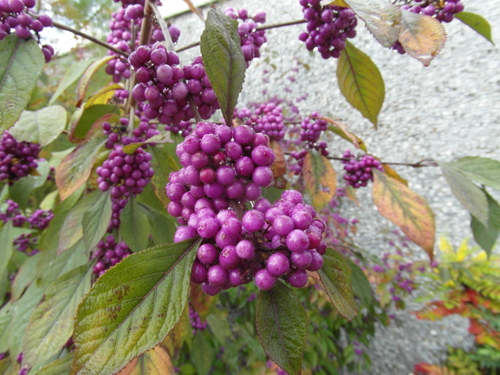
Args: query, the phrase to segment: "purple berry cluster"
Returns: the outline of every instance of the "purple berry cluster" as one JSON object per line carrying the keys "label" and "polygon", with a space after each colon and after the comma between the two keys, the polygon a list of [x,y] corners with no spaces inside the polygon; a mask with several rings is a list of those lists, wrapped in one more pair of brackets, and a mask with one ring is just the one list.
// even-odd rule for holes
{"label": "purple berry cluster", "polygon": [[383,172],[385,170],[379,160],[370,155],[364,155],[361,157],[357,158],[348,150],[343,153],[343,158],[349,160],[343,160],[345,173],[344,178],[347,184],[355,188],[367,186],[368,181],[373,181],[373,175],[372,168],[375,168]]}
{"label": "purple berry cluster", "polygon": [[21,178],[27,176],[30,172],[31,169],[35,169],[39,166],[36,161],[39,155],[40,149],[40,145],[35,143],[25,142],[17,142],[8,131],[4,131],[0,143],[0,181],[5,181],[10,185]]}
{"label": "purple berry cluster", "polygon": [[[192,214],[199,208],[205,205],[212,207],[218,211],[229,208],[230,200],[240,202],[253,201],[261,197],[261,188],[270,186],[273,180],[273,174],[270,166],[274,160],[274,153],[269,147],[269,138],[263,134],[256,134],[250,126],[242,125],[234,128],[224,125],[217,125],[206,122],[199,122],[195,129],[177,148],[177,153],[183,168],[177,172],[172,173],[169,183],[166,187],[166,194],[171,201],[168,207],[169,213],[178,218],[179,225],[187,225]],[[179,229],[177,238],[183,237],[182,232],[187,229]]]}
{"label": "purple berry cluster", "polygon": [[33,255],[39,252],[38,251],[38,250],[34,248],[37,244],[37,238],[34,237],[30,234],[21,234],[21,235],[14,239],[13,244],[16,248],[19,251],[25,253],[27,252],[30,247],[34,250],[32,251],[31,251],[29,255]]}
{"label": "purple berry cluster", "polygon": [[96,169],[98,176],[98,188],[102,191],[107,191],[111,189],[112,210],[113,212],[108,231],[118,228],[120,223],[119,217],[128,200],[132,194],[136,195],[141,193],[150,180],[154,173],[150,163],[152,156],[140,147],[132,154],[126,154],[121,145],[117,145],[110,153],[107,160],[101,166]]}
{"label": "purple berry cluster", "polygon": [[[6,200],[7,207],[4,212],[0,212],[0,220],[4,222],[12,221],[14,227],[23,227],[26,223],[30,229],[43,230],[47,228],[50,222],[55,217],[51,210],[45,210],[37,209],[28,217],[24,216],[19,208],[19,205],[15,202],[11,200]],[[26,253],[30,249],[29,255],[31,256],[39,252],[35,247],[36,247],[38,240],[36,233],[28,233],[30,234],[23,233],[14,239],[13,243],[17,250]]]}
{"label": "purple berry cluster", "polygon": [[149,119],[158,119],[159,122],[166,125],[177,125],[182,121],[190,121],[193,117],[193,113],[189,106],[188,101],[189,89],[186,83],[182,81],[184,77],[183,69],[179,65],[179,59],[176,53],[171,51],[167,52],[166,47],[156,42],[152,47],[146,46],[141,46],[129,56],[129,61],[136,71],[136,79],[138,83],[134,87],[132,93],[133,98],[139,103],[142,103],[142,109],[145,116]]}
{"label": "purple berry cluster", "polygon": [[17,203],[11,200],[6,200],[7,206],[5,212],[0,212],[0,220],[4,222],[12,221],[15,227],[22,227],[26,223],[28,223],[28,227],[31,229],[43,230],[47,228],[49,224],[54,217],[54,215],[51,210],[45,210],[37,209],[28,217],[24,216],[21,212]]}
{"label": "purple berry cluster", "polygon": [[253,279],[257,287],[262,290],[269,290],[275,286],[280,277],[294,287],[300,288],[306,286],[308,279],[307,270],[316,271],[323,266],[322,254],[326,251],[326,245],[322,238],[325,227],[321,220],[317,219],[316,213],[312,207],[303,203],[301,194],[297,191],[283,191],[282,198],[273,204],[263,198],[256,201],[253,210],[243,210],[243,217],[239,218],[236,210],[232,209],[217,211],[209,207],[204,207],[193,214],[186,228],[181,233],[186,237],[199,235],[205,240],[198,250],[197,257],[192,269],[191,281],[202,284],[202,288],[207,294],[214,295],[221,290],[246,284]]}
{"label": "purple berry cluster", "polygon": [[[192,268],[191,281],[202,285],[202,289],[209,295],[216,295],[220,290],[242,285],[254,279],[257,286],[263,290],[270,290],[280,277],[295,287],[303,287],[308,279],[306,270],[318,270],[323,264],[321,255],[327,248],[321,237],[325,229],[312,207],[303,203],[301,194],[296,191],[284,191],[281,199],[273,204],[261,197],[261,188],[270,186],[273,180],[271,167],[275,156],[269,145],[269,138],[246,125],[240,125],[234,128],[202,122],[198,124],[194,132],[178,146],[177,153],[183,168],[177,172],[173,172],[166,187],[166,194],[171,201],[168,206],[169,213],[178,219],[179,225],[174,236],[174,243],[199,236],[204,240],[198,250],[197,258]],[[248,200],[256,203],[250,211],[245,204]]]}
{"label": "purple berry cluster", "polygon": [[129,247],[123,241],[117,244],[113,236],[109,234],[105,240],[101,240],[98,244],[97,247],[92,256],[92,259],[98,259],[93,269],[93,273],[100,276],[106,272],[106,270],[120,262],[121,260],[131,254]]}
{"label": "purple berry cluster", "polygon": [[7,206],[4,212],[0,212],[0,220],[4,222],[12,221],[15,227],[21,227],[26,222],[27,218],[22,214],[18,204],[11,200],[6,200]]}
{"label": "purple berry cluster", "polygon": [[191,326],[194,330],[192,332],[195,336],[196,332],[205,330],[207,327],[207,322],[202,322],[200,317],[196,311],[190,306],[189,307],[189,317]]}
{"label": "purple berry cluster", "polygon": [[[116,12],[112,13],[112,19],[109,25],[110,31],[107,37],[107,42],[118,49],[129,54],[139,45],[139,33],[144,15],[144,0],[139,1],[122,1],[122,7]],[[123,56],[117,56],[117,58],[109,61],[105,71],[113,77],[113,81],[117,83],[123,78],[128,79],[131,77],[130,64]],[[151,36],[152,43],[159,42],[164,40],[164,36],[160,28],[154,24]],[[169,25],[169,31],[173,42],[176,43],[180,35],[180,30],[174,25]],[[124,98],[129,95],[124,89],[121,93]],[[108,55],[116,55],[116,53],[109,51]],[[136,35],[136,39],[132,40],[134,34]]]}
{"label": "purple berry cluster", "polygon": [[301,127],[300,136],[301,142],[306,143],[306,147],[310,149],[316,149],[320,151],[324,156],[328,155],[328,152],[326,150],[326,142],[318,142],[322,133],[328,129],[328,125],[327,121],[323,120],[318,112],[314,111],[311,115],[311,117],[306,117],[301,123]]}
{"label": "purple berry cluster", "polygon": [[[449,23],[453,20],[456,14],[461,12],[465,9],[462,1],[458,0],[413,0],[413,3],[401,5],[401,9],[417,14],[420,14],[432,17],[441,22]],[[392,48],[401,54],[405,54],[406,52],[404,48],[399,41],[396,41]]]}
{"label": "purple berry cluster", "polygon": [[260,57],[260,48],[267,40],[264,30],[257,30],[266,20],[266,16],[265,12],[260,11],[254,17],[249,17],[248,11],[244,9],[236,10],[229,8],[224,11],[226,15],[238,21],[239,21],[238,28],[238,33],[240,37],[242,50],[246,62],[247,68],[252,60]]}
{"label": "purple berry cluster", "polygon": [[345,42],[347,38],[353,38],[357,35],[355,28],[357,24],[357,20],[355,14],[351,9],[337,6],[329,5],[322,6],[319,0],[299,0],[303,10],[304,19],[307,21],[307,32],[304,32],[299,35],[299,40],[305,43],[307,50],[312,51],[317,47],[318,51],[324,59],[341,57],[340,56],[345,47]]}
{"label": "purple berry cluster", "polygon": [[243,108],[239,110],[235,110],[235,117],[239,119],[245,124],[250,126],[258,133],[262,133],[268,135],[270,139],[273,139],[278,141],[284,138],[285,134],[285,127],[282,107],[278,105],[273,101],[268,101],[270,102],[263,103],[257,106],[253,112],[250,108]]}
{"label": "purple berry cluster", "polygon": [[184,79],[190,94],[198,110],[200,117],[205,120],[210,118],[220,106],[204,68],[202,57],[199,56],[194,59],[192,64],[183,66]]}
{"label": "purple berry cluster", "polygon": [[[0,0],[0,41],[2,40],[14,30],[14,32],[20,39],[29,39],[34,36],[31,32],[35,33],[35,37],[39,41],[40,37],[38,33],[42,32],[45,27],[52,27],[52,19],[46,15],[41,15],[37,16],[29,12],[36,6],[36,0]],[[42,45],[41,49],[46,62],[49,62],[52,58],[54,54],[54,49],[49,45]]]}
{"label": "purple berry cluster", "polygon": [[[124,52],[130,53],[134,45],[135,41],[132,41],[132,26],[139,28],[143,15],[143,6],[139,4],[129,4],[126,8],[122,7],[116,12],[112,12],[112,19],[109,24],[110,32],[107,37],[107,43]],[[117,56],[117,58],[109,61],[105,69],[106,73],[112,76],[115,83],[120,82],[121,78],[128,79],[131,75],[130,66],[125,58]],[[116,55],[116,52],[109,51],[108,55]]]}
{"label": "purple berry cluster", "polygon": [[46,229],[51,221],[54,217],[53,211],[49,210],[44,210],[38,209],[33,212],[29,218],[27,218],[27,223],[29,224],[29,228],[34,229],[42,230]]}
{"label": "purple berry cluster", "polygon": [[[321,134],[328,129],[327,121],[323,120],[318,112],[314,111],[310,117],[306,117],[301,123],[300,138],[296,143],[301,146],[303,146],[303,149],[299,151],[295,151],[291,152],[291,156],[297,160],[299,167],[302,167],[304,157],[305,157],[309,150],[315,149],[325,156],[329,154],[327,147],[327,143],[324,141],[319,141]],[[299,168],[295,173],[300,173],[301,169]]]}

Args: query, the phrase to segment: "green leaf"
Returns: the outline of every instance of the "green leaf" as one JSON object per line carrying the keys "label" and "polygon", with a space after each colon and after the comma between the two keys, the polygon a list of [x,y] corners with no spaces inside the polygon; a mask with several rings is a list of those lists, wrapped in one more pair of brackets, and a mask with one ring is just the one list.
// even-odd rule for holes
{"label": "green leaf", "polygon": [[93,166],[97,159],[100,148],[103,146],[107,139],[104,135],[99,137],[93,137],[86,141],[78,145],[76,149],[66,156],[56,169],[56,183],[58,187],[61,200],[64,200],[80,187],[87,182],[91,173]]}
{"label": "green leaf", "polygon": [[14,238],[12,221],[9,221],[1,228],[0,233],[0,277],[4,272],[12,255],[13,249],[13,242]]}
{"label": "green leaf", "polygon": [[109,61],[116,58],[116,56],[105,56],[98,60],[93,62],[85,71],[83,75],[79,81],[78,86],[76,91],[77,97],[77,107],[80,107],[84,100],[89,85],[92,78],[102,66],[103,66]]}
{"label": "green leaf", "polygon": [[118,115],[119,111],[119,107],[115,105],[101,104],[97,104],[90,107],[76,110],[71,118],[69,126],[69,140],[74,143],[79,143],[88,138],[88,134],[92,127],[95,126],[101,127],[103,122],[107,121],[111,123],[118,121],[119,117]]}
{"label": "green leaf", "polygon": [[337,182],[336,179],[336,174],[329,160],[324,156],[314,150],[310,150],[306,155],[303,162],[302,171],[304,177],[305,191],[310,197],[312,205],[318,212],[328,204],[335,194]]}
{"label": "green leaf", "polygon": [[15,300],[19,298],[22,294],[28,285],[32,283],[36,276],[36,270],[38,262],[41,256],[41,253],[39,253],[29,257],[23,264],[16,275],[12,287],[12,299]]}
{"label": "green leaf", "polygon": [[16,35],[9,35],[0,42],[0,130],[2,132],[12,126],[18,119],[31,97],[31,93],[35,87],[39,76],[44,66],[44,57],[35,40],[31,38],[28,40],[19,39]]}
{"label": "green leaf", "polygon": [[500,232],[500,206],[486,191],[485,193],[488,204],[488,222],[486,227],[477,219],[471,215],[471,227],[475,241],[482,247],[489,257]]}
{"label": "green leaf", "polygon": [[9,350],[10,332],[10,324],[12,320],[12,315],[14,310],[12,300],[6,304],[0,309],[0,348],[1,352],[5,352]]}
{"label": "green leaf", "polygon": [[14,375],[18,374],[19,369],[14,367],[19,367],[19,365],[14,363],[13,362],[12,358],[9,356],[0,361],[0,374],[3,375]]}
{"label": "green leaf", "polygon": [[24,339],[23,352],[24,353],[23,364],[27,364],[31,367],[42,362],[58,353],[72,335],[73,329],[73,321],[78,305],[90,286],[92,271],[92,267],[84,265],[65,274],[59,278],[46,290],[44,300],[34,311],[29,322]]}
{"label": "green leaf", "polygon": [[29,201],[31,192],[35,189],[43,185],[47,181],[47,177],[50,172],[50,166],[46,160],[37,160],[38,166],[36,170],[39,175],[29,175],[21,179],[16,182],[10,187],[9,192],[10,198],[19,204],[23,209],[27,208],[28,201]]}
{"label": "green leaf", "polygon": [[[197,238],[179,243],[155,247],[129,256],[101,276],[93,286],[79,306],[75,326],[74,340],[77,347],[71,375],[107,375],[117,372],[135,357],[157,345],[175,325],[183,312],[189,290],[191,269],[200,242]],[[119,353],[115,352],[119,346]]]}
{"label": "green leaf", "polygon": [[48,104],[51,105],[55,102],[58,97],[82,75],[92,61],[87,59],[79,61],[72,65],[70,69],[66,70],[65,74],[56,90],[52,96]]}
{"label": "green leaf", "polygon": [[237,21],[225,15],[215,6],[209,11],[205,25],[205,29],[201,36],[200,47],[205,70],[218,100],[224,118],[227,125],[232,124],[232,118],[239,94],[241,92],[245,76],[246,65],[240,44],[240,38],[238,34]]}
{"label": "green leaf", "polygon": [[120,233],[123,239],[132,251],[136,252],[144,250],[148,245],[149,241],[149,237],[151,230],[147,214],[145,210],[137,201],[135,197],[131,197],[120,215]]}
{"label": "green leaf", "polygon": [[459,171],[464,175],[477,182],[498,190],[500,190],[500,162],[496,160],[482,157],[465,157],[449,163],[453,168]]}
{"label": "green leaf", "polygon": [[488,205],[486,197],[483,191],[469,180],[462,172],[449,163],[438,163],[446,180],[455,196],[470,213],[480,221],[483,225],[487,226],[488,220]]}
{"label": "green leaf", "polygon": [[221,310],[215,309],[212,313],[208,315],[206,320],[211,330],[221,345],[225,345],[225,341],[232,338],[231,330],[228,321],[227,313]]}
{"label": "green leaf", "polygon": [[103,194],[107,194],[99,190],[96,190],[86,196],[73,207],[66,217],[60,232],[58,251],[59,254],[69,249],[82,239],[83,239],[83,219],[85,214],[90,208],[95,207],[97,202],[101,199]]}
{"label": "green leaf", "polygon": [[204,332],[198,331],[195,335],[191,352],[191,358],[194,366],[195,366],[198,375],[209,375],[213,362],[215,358],[214,351],[210,343],[203,333]]}
{"label": "green leaf", "polygon": [[281,282],[278,282],[276,286],[268,291],[261,291],[259,296],[256,314],[256,326],[259,339],[264,349],[270,358],[279,366],[290,375],[297,375],[301,373],[301,366],[303,355],[307,341],[308,325],[308,319],[306,311],[293,291]]}
{"label": "green leaf", "polygon": [[[12,318],[9,324],[9,332],[7,336],[8,345],[10,353],[16,359],[17,355],[22,352],[22,344],[26,329],[32,313],[42,298],[43,296],[43,289],[39,288],[36,284],[31,284],[21,298],[13,303],[12,308]],[[2,346],[0,344],[0,350],[4,351]]]}
{"label": "green leaf", "polygon": [[64,375],[69,374],[74,355],[71,351],[64,356],[49,363],[37,369],[30,371],[30,375]]}
{"label": "green leaf", "polygon": [[338,84],[342,93],[349,103],[377,127],[378,115],[382,107],[385,95],[385,90],[384,81],[380,72],[369,56],[355,47],[348,41],[346,41],[346,47],[338,60],[337,73]]}
{"label": "green leaf", "polygon": [[100,193],[92,206],[84,213],[82,220],[82,232],[87,251],[91,251],[96,246],[106,233],[112,216],[112,204],[110,196],[110,189],[106,192],[99,191]]}
{"label": "green leaf", "polygon": [[353,296],[351,278],[351,269],[343,256],[335,250],[331,248],[327,248],[327,252],[323,255],[324,265],[318,272],[321,281],[330,300],[339,313],[345,318],[350,321],[357,315],[356,306]]}
{"label": "green leaf", "polygon": [[167,144],[162,147],[160,146],[153,147],[149,146],[147,150],[152,156],[151,165],[155,172],[151,180],[152,187],[158,199],[162,202],[164,206],[168,205],[169,201],[165,193],[165,186],[169,181],[169,176],[171,172],[179,170],[181,167],[179,163],[175,158],[175,149],[172,144]]}
{"label": "green leaf", "polygon": [[381,45],[387,48],[391,48],[398,38],[399,34],[399,25],[401,21],[401,11],[399,7],[393,4],[388,4],[374,0],[344,0],[352,9],[356,14],[360,18],[365,22],[367,28]]}
{"label": "green leaf", "polygon": [[192,328],[189,316],[189,309],[186,302],[186,305],[180,319],[179,320],[172,329],[162,342],[161,345],[168,353],[170,357],[174,358],[178,358],[183,345],[186,339],[190,340],[189,341],[189,346],[192,342],[192,338],[191,336]]}
{"label": "green leaf", "polygon": [[402,16],[400,34],[398,40],[404,48],[407,54],[422,62],[424,66],[428,66],[435,57],[444,46],[446,39],[446,33],[444,27],[439,21],[432,17],[414,13],[405,10],[401,10]]}
{"label": "green leaf", "polygon": [[57,106],[45,107],[37,111],[25,111],[22,113],[20,118],[10,130],[10,132],[16,140],[30,142],[39,143],[42,147],[47,145],[57,138],[62,132],[66,126],[67,116],[66,110],[62,106],[56,105]]}
{"label": "green leaf", "polygon": [[374,177],[374,181],[372,191],[372,199],[380,214],[396,225],[415,243],[424,249],[432,260],[435,238],[435,221],[433,212],[424,198],[411,190],[403,183],[372,167]]}
{"label": "green leaf", "polygon": [[3,306],[6,301],[8,296],[7,293],[9,290],[11,286],[11,284],[9,280],[8,273],[4,273],[3,275],[0,275],[0,305]]}
{"label": "green leaf", "polygon": [[371,304],[373,300],[373,295],[371,285],[362,269],[348,258],[345,258],[352,272],[351,276],[351,280],[353,292],[361,301],[361,304],[367,306]]}
{"label": "green leaf", "polygon": [[475,31],[480,35],[493,44],[494,44],[491,33],[491,27],[487,20],[481,16],[477,14],[469,12],[461,12],[454,15],[458,19]]}
{"label": "green leaf", "polygon": [[173,217],[167,213],[153,209],[147,206],[145,208],[147,213],[151,230],[151,234],[152,238],[156,245],[160,245],[173,242],[173,238],[177,227],[177,224],[174,217]]}
{"label": "green leaf", "polygon": [[58,255],[57,252],[57,246],[43,251],[40,261],[37,266],[37,285],[45,289],[61,276],[70,271],[88,263],[88,254],[86,253],[83,239],[82,239],[69,249]]}

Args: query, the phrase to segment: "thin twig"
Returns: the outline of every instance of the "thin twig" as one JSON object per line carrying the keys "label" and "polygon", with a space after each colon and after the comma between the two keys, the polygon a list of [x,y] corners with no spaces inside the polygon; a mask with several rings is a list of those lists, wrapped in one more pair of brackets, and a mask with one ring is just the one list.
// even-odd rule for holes
{"label": "thin twig", "polygon": [[[283,27],[300,24],[308,22],[305,20],[294,20],[296,21],[291,21],[287,22],[264,26],[262,26],[255,29],[257,30],[265,30]],[[182,47],[181,47],[177,49],[177,52],[181,52],[190,49],[199,45],[201,43],[197,42],[195,42]]]}
{"label": "thin twig", "polygon": [[[63,30],[68,31],[74,34],[89,40],[97,44],[114,52],[119,55],[126,57],[128,57],[128,53],[120,50],[109,44],[94,37],[75,29],[57,22],[53,22],[53,26],[59,29]],[[30,13],[30,15],[37,16],[31,13]]]}
{"label": "thin twig", "polygon": [[308,21],[307,21],[303,19],[300,20],[290,21],[282,23],[275,24],[263,26],[256,28],[256,30],[266,30],[271,29],[284,27],[294,25],[300,24],[308,22]]}
{"label": "thin twig", "polygon": [[[432,159],[423,159],[415,163],[390,162],[380,161],[381,164],[390,165],[395,165],[406,166],[415,168],[430,167],[434,167],[438,166],[437,162]],[[330,156],[325,157],[330,160],[346,161],[350,161],[352,159],[348,158],[336,157]]]}
{"label": "thin twig", "polygon": [[190,44],[177,49],[176,50],[177,52],[181,52],[188,49],[198,46],[201,43],[199,42],[195,42]]}
{"label": "thin twig", "polygon": [[[430,167],[434,167],[438,166],[438,163],[434,160],[429,158],[427,159],[423,159],[415,163],[388,162],[380,161],[381,164],[406,166],[415,168]],[[350,158],[338,157],[330,156],[326,156],[326,158],[330,160],[345,161],[347,162],[351,160]],[[285,155],[291,155],[291,152],[284,152]]]}

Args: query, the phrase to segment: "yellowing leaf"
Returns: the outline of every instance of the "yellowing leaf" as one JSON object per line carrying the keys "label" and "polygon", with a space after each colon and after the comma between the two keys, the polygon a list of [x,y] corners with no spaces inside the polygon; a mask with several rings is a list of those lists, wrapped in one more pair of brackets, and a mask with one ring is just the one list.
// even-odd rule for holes
{"label": "yellowing leaf", "polygon": [[441,23],[432,17],[413,13],[405,10],[401,10],[402,17],[401,24],[401,31],[398,39],[401,44],[409,55],[415,58],[424,64],[427,67],[434,58],[443,47],[446,40],[446,33],[444,28]]}
{"label": "yellowing leaf", "polygon": [[85,104],[83,108],[88,108],[94,105],[99,104],[108,104],[111,99],[114,95],[116,90],[122,88],[122,86],[117,84],[112,84],[102,88],[90,97]]}
{"label": "yellowing leaf", "polygon": [[388,176],[397,180],[408,186],[408,181],[400,176],[393,168],[386,164],[382,164],[383,167],[385,172]]}
{"label": "yellowing leaf", "polygon": [[435,225],[434,214],[424,198],[419,195],[397,180],[390,177],[379,171],[374,169],[374,181],[372,193],[372,198],[380,213],[396,225],[415,243],[423,248],[428,254],[431,259],[433,258],[433,251],[435,239]]}
{"label": "yellowing leaf", "polygon": [[132,360],[124,369],[117,373],[117,375],[171,375],[176,374],[174,366],[167,352],[160,345],[155,348],[146,352],[139,357]]}
{"label": "yellowing leaf", "polygon": [[106,56],[94,62],[88,67],[83,75],[80,79],[77,88],[76,92],[77,96],[77,107],[80,107],[83,102],[85,98],[86,93],[92,77],[94,76],[101,67],[111,60],[116,58],[116,56]]}
{"label": "yellowing leaf", "polygon": [[324,117],[319,118],[322,119],[332,124],[332,126],[329,126],[328,129],[336,134],[352,143],[356,148],[359,148],[366,152],[367,152],[367,148],[363,140],[348,130],[346,125],[338,121]]}
{"label": "yellowing leaf", "polygon": [[274,152],[275,156],[275,159],[271,167],[275,179],[284,176],[287,172],[287,167],[285,158],[283,150],[281,146],[277,141],[273,140],[271,140],[271,142],[270,146]]}
{"label": "yellowing leaf", "polygon": [[106,140],[106,138],[102,136],[92,138],[85,142],[78,145],[78,147],[65,157],[56,169],[56,183],[59,189],[61,200],[64,200],[68,197],[81,186],[87,182],[94,164],[97,159],[99,150]]}
{"label": "yellowing leaf", "polygon": [[337,75],[339,89],[352,107],[358,110],[365,117],[372,122],[375,127],[377,127],[378,119],[378,115],[382,107],[385,95],[385,88],[383,79],[379,70],[370,57],[346,40],[346,47],[338,60]]}
{"label": "yellowing leaf", "polygon": [[302,168],[305,185],[305,190],[311,198],[312,206],[318,211],[319,211],[328,204],[335,194],[337,182],[336,179],[336,174],[329,160],[324,156],[315,151],[311,150],[306,154]]}
{"label": "yellowing leaf", "polygon": [[344,0],[356,14],[361,19],[365,22],[366,27],[379,43],[383,46],[389,48],[397,41],[399,33],[398,27],[394,27],[399,24],[401,20],[401,14],[400,7],[390,3],[389,1],[371,0]]}
{"label": "yellowing leaf", "polygon": [[183,0],[188,6],[190,10],[194,13],[200,18],[202,22],[204,22],[204,18],[202,9],[195,6],[191,0]]}
{"label": "yellowing leaf", "polygon": [[327,5],[331,5],[343,7],[349,7],[349,5],[343,0],[335,0],[327,3],[329,4]]}

